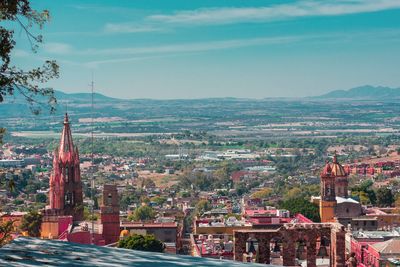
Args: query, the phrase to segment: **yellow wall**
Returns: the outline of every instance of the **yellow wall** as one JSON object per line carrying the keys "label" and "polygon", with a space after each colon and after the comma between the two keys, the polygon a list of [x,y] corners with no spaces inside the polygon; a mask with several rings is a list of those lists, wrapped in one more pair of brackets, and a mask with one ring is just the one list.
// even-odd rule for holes
{"label": "yellow wall", "polygon": [[321,200],[320,203],[320,212],[321,222],[323,223],[330,222],[334,222],[335,220],[335,210],[336,202],[334,201],[325,201]]}
{"label": "yellow wall", "polygon": [[386,214],[378,215],[380,214],[375,215],[374,213],[373,217],[377,217],[379,222],[380,226],[389,226],[396,227],[400,225],[400,214]]}
{"label": "yellow wall", "polygon": [[41,227],[41,238],[49,239],[53,239],[58,238],[58,222],[42,222]]}

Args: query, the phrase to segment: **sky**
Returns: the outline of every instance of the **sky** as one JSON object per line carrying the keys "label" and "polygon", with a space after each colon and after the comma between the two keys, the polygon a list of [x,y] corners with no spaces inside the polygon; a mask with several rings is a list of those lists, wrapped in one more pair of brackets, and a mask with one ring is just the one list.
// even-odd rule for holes
{"label": "sky", "polygon": [[34,28],[33,32],[43,34],[44,42],[36,53],[32,53],[26,36],[18,29],[15,33],[17,44],[13,54],[13,63],[24,68],[40,66],[45,59],[56,59],[60,66],[60,78],[49,83],[54,89],[70,92],[90,92],[89,84],[94,75],[95,91],[112,97],[168,99],[224,97],[258,98],[273,97],[298,97],[319,95],[335,89],[346,89],[363,85],[400,87],[400,0],[303,0],[299,1],[279,0],[151,0],[73,0],[65,1],[43,0],[31,0],[34,8],[50,10],[51,19],[42,30]]}

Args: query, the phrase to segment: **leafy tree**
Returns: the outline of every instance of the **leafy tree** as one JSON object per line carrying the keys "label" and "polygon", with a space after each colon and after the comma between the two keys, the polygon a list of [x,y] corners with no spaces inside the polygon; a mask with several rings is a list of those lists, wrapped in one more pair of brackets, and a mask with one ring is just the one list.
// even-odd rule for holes
{"label": "leafy tree", "polygon": [[0,128],[0,146],[2,143],[3,137],[6,131],[4,128]]}
{"label": "leafy tree", "polygon": [[373,184],[373,180],[367,180],[363,182],[358,186],[354,186],[351,190],[351,195],[356,199],[358,198],[361,203],[364,204],[375,204],[376,202],[376,196],[375,192],[372,188]]}
{"label": "leafy tree", "polygon": [[41,193],[37,193],[35,198],[36,202],[45,203],[47,202],[47,198],[46,194]]}
{"label": "leafy tree", "polygon": [[216,180],[216,182],[223,187],[227,187],[231,182],[230,175],[231,171],[230,169],[232,168],[229,164],[228,162],[223,162],[221,167],[214,172],[213,175],[213,176]]}
{"label": "leafy tree", "polygon": [[38,212],[33,210],[28,213],[22,217],[21,226],[20,224],[20,229],[28,232],[29,236],[35,237],[39,237],[40,235],[40,229],[42,221],[42,214],[38,213]]}
{"label": "leafy tree", "polygon": [[229,192],[226,190],[218,190],[217,194],[220,196],[228,196]]}
{"label": "leafy tree", "polygon": [[289,190],[285,193],[284,198],[285,200],[289,200],[292,199],[297,198],[302,195],[302,190],[300,188],[296,187],[294,188],[293,188]]}
{"label": "leafy tree", "polygon": [[394,202],[394,197],[391,190],[388,188],[384,188],[382,187],[377,189],[376,194],[377,201],[377,205],[381,207],[387,207],[392,206],[392,205]]}
{"label": "leafy tree", "polygon": [[48,97],[48,102],[53,109],[56,102],[53,89],[40,89],[39,84],[44,83],[53,78],[58,77],[59,73],[58,66],[55,61],[46,61],[42,67],[35,68],[31,70],[24,70],[12,65],[11,64],[11,55],[16,43],[14,39],[14,32],[17,25],[27,37],[33,51],[36,52],[36,50],[43,39],[41,35],[34,35],[31,30],[35,25],[41,29],[50,18],[49,11],[45,10],[39,12],[31,8],[30,0],[14,0],[12,1],[2,1],[0,8],[0,21],[2,22],[0,28],[0,56],[1,60],[0,71],[0,102],[3,102],[6,96],[13,95],[16,90],[24,96],[35,112],[39,112],[40,108],[33,108],[33,104],[39,104],[35,96],[40,95]]}
{"label": "leafy tree", "polygon": [[165,248],[165,245],[160,241],[156,239],[154,235],[142,235],[134,234],[132,235],[127,237],[119,241],[118,246],[120,248],[132,249],[137,250],[155,252],[164,252]]}
{"label": "leafy tree", "polygon": [[210,202],[206,200],[200,200],[196,205],[195,209],[195,213],[199,215],[203,214],[203,213],[212,209]]}
{"label": "leafy tree", "polygon": [[244,183],[238,183],[240,184],[236,185],[236,194],[239,196],[241,196],[249,191]]}
{"label": "leafy tree", "polygon": [[83,216],[84,220],[93,221],[97,221],[98,219],[98,215],[94,213],[92,215],[92,213],[89,209],[89,208],[85,206],[83,212]]}
{"label": "leafy tree", "polygon": [[0,225],[0,247],[1,247],[7,243],[12,240],[12,239],[11,235],[14,227],[13,222],[14,221],[8,221],[1,224]]}
{"label": "leafy tree", "polygon": [[149,206],[141,206],[137,208],[136,208],[132,214],[128,216],[128,220],[133,221],[146,221],[154,219],[156,215],[156,212]]}
{"label": "leafy tree", "polygon": [[319,207],[315,204],[301,197],[297,197],[299,198],[294,198],[287,200],[283,202],[279,205],[280,208],[289,210],[292,214],[295,214],[300,213],[308,218],[314,222],[320,222]]}
{"label": "leafy tree", "polygon": [[185,198],[190,197],[190,193],[186,191],[181,191],[183,192],[180,192],[181,197]]}
{"label": "leafy tree", "polygon": [[263,189],[258,191],[252,194],[252,198],[266,198],[272,194],[273,190],[270,188],[265,188]]}
{"label": "leafy tree", "polygon": [[195,177],[191,177],[192,179],[191,185],[194,185],[195,188],[200,190],[203,191],[208,191],[213,189],[212,185],[213,183],[212,179],[204,173],[202,172],[196,172],[194,176]]}
{"label": "leafy tree", "polygon": [[120,198],[120,206],[121,210],[127,210],[128,206],[131,205],[137,201],[138,201],[138,199],[137,195],[129,193],[123,193]]}
{"label": "leafy tree", "polygon": [[156,196],[154,197],[153,197],[149,200],[153,202],[154,202],[158,205],[160,206],[164,204],[167,200],[167,198],[160,196]]}
{"label": "leafy tree", "polygon": [[[44,24],[50,17],[49,13],[46,9],[40,12],[32,9],[29,0],[14,0],[12,1],[2,1],[0,5],[0,20],[1,24],[0,29],[0,103],[2,103],[7,96],[14,95],[16,91],[24,97],[30,105],[32,112],[36,114],[40,112],[40,106],[44,105],[37,98],[38,95],[47,97],[47,101],[51,108],[51,111],[54,111],[56,103],[53,89],[47,88],[40,88],[39,84],[45,83],[52,78],[58,78],[59,74],[59,67],[55,61],[45,61],[42,67],[38,67],[30,70],[25,70],[11,64],[11,56],[16,43],[14,39],[15,24],[20,27],[25,34],[30,43],[33,52],[36,52],[37,47],[41,43],[43,39],[41,35],[35,35],[30,31],[32,27],[36,25],[42,28]],[[0,145],[5,132],[4,128],[0,128]]]}

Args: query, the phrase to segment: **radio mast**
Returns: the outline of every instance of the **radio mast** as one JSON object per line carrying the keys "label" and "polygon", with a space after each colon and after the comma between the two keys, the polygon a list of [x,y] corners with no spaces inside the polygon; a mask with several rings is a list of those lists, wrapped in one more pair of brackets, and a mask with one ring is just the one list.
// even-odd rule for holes
{"label": "radio mast", "polygon": [[94,244],[94,237],[95,233],[94,228],[94,213],[95,195],[94,197],[95,192],[94,188],[95,186],[94,171],[94,123],[94,113],[93,115],[94,109],[94,87],[93,72],[92,75],[92,80],[90,85],[91,89],[91,191],[92,205],[91,209],[92,219],[91,217],[92,225],[92,231],[91,244]]}

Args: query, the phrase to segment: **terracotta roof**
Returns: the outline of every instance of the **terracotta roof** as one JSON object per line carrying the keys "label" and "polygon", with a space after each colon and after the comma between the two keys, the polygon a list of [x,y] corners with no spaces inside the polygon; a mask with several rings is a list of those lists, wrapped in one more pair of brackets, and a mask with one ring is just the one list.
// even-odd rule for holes
{"label": "terracotta roof", "polygon": [[121,222],[120,227],[133,228],[175,228],[177,227],[177,223],[176,222],[164,223],[137,223],[125,222]]}
{"label": "terracotta roof", "polygon": [[374,243],[376,244],[371,245],[375,250],[381,254],[400,254],[400,239],[399,237],[395,237],[397,238],[394,238],[384,242]]}

